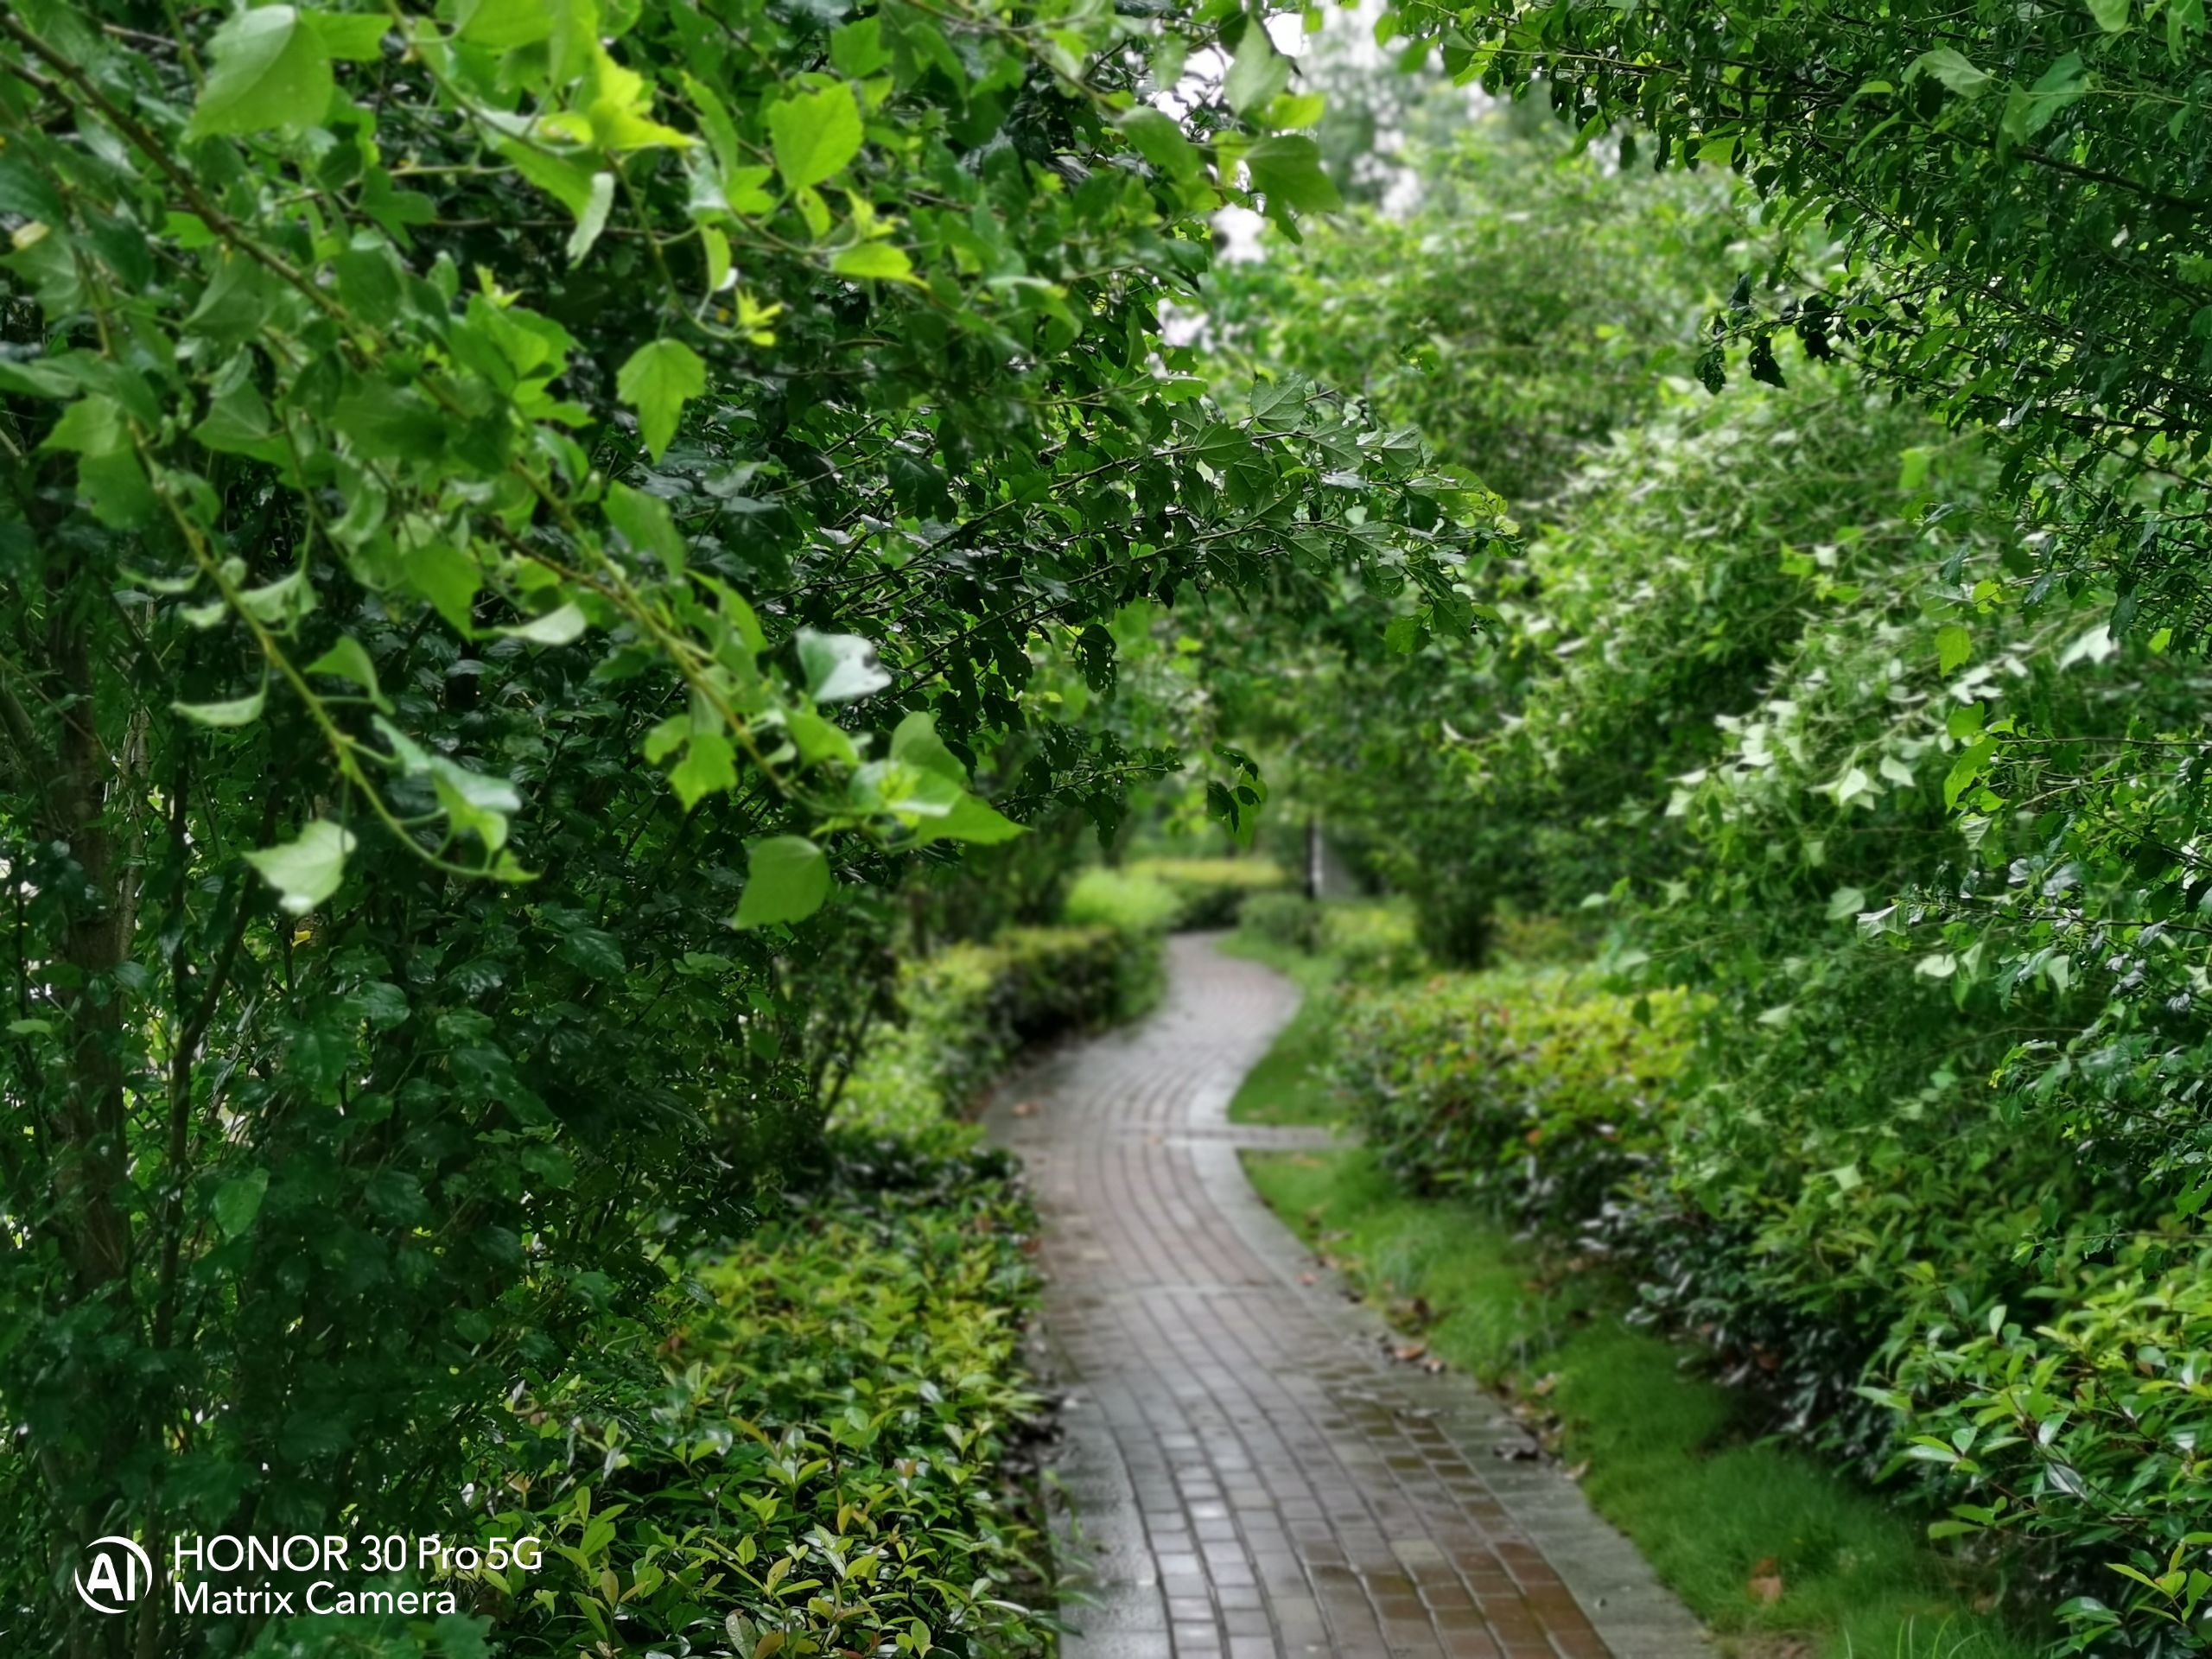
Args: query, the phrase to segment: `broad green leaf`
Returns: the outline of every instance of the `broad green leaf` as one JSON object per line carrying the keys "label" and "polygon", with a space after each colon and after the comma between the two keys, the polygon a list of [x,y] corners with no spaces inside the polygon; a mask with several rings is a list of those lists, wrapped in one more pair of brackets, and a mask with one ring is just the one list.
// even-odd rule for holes
{"label": "broad green leaf", "polygon": [[1149,105],[1141,105],[1121,117],[1116,124],[1135,149],[1150,163],[1178,179],[1186,180],[1198,176],[1204,166],[1203,157],[1184,132],[1180,124],[1163,111]]}
{"label": "broad green leaf", "polygon": [[248,861],[278,893],[283,909],[296,915],[309,912],[336,892],[342,882],[346,859],[357,844],[352,832],[327,819],[318,819],[307,825],[296,840],[245,855]]}
{"label": "broad green leaf", "polygon": [[250,1174],[224,1181],[216,1189],[210,1208],[217,1225],[227,1238],[238,1238],[251,1228],[263,1205],[270,1179],[267,1169],[257,1169]]}
{"label": "broad green leaf", "polygon": [[734,748],[728,735],[720,730],[690,730],[684,757],[668,774],[670,783],[687,812],[708,795],[725,792],[735,787],[737,780]]}
{"label": "broad green leaf", "polygon": [[832,66],[842,74],[853,80],[865,80],[893,63],[893,53],[882,44],[882,19],[880,15],[868,15],[831,30],[830,51]]}
{"label": "broad green leaf", "polygon": [[683,404],[702,395],[706,388],[706,365],[690,347],[676,340],[658,340],[637,349],[625,363],[617,376],[617,394],[637,411],[640,429],[650,454],[658,461],[677,429]]}
{"label": "broad green leaf", "polygon": [[744,928],[801,920],[817,912],[828,895],[832,881],[823,852],[811,841],[798,836],[777,836],[752,842],[748,849],[748,875],[734,921],[736,927]]}
{"label": "broad green leaf", "polygon": [[1967,628],[1958,624],[1947,624],[1938,629],[1935,639],[1939,663],[1939,671],[1947,675],[1967,662],[1972,656],[1971,635]]}
{"label": "broad green leaf", "polygon": [[1263,138],[1245,153],[1245,163],[1253,188],[1268,195],[1271,204],[1278,203],[1300,212],[1326,212],[1342,207],[1338,191],[1321,167],[1320,151],[1314,139],[1302,135],[1280,135]]}
{"label": "broad green leaf", "polygon": [[582,636],[588,627],[588,621],[582,609],[571,602],[524,623],[503,627],[498,631],[506,636],[550,646],[568,645]]}
{"label": "broad green leaf", "polygon": [[852,92],[842,84],[798,94],[770,106],[766,115],[777,168],[787,189],[794,190],[820,183],[838,173],[860,152],[864,135],[859,108]]}
{"label": "broad green leaf", "polygon": [[1929,74],[1951,91],[1969,98],[1978,96],[1993,78],[1954,48],[1943,48],[1928,51],[1914,60],[1910,73]]}
{"label": "broad green leaf", "polygon": [[321,33],[293,6],[280,4],[241,10],[216,31],[208,42],[210,66],[186,135],[189,137],[305,128],[322,119],[334,92],[330,52]]}
{"label": "broad green leaf", "polygon": [[2109,34],[2124,33],[2129,26],[2131,16],[2131,0],[2087,0],[2088,10],[2101,30]]}
{"label": "broad green leaf", "polygon": [[880,665],[874,644],[864,639],[849,635],[829,635],[802,629],[797,636],[797,647],[809,695],[820,702],[850,701],[873,694],[891,684],[891,676]]}
{"label": "broad green leaf", "polygon": [[887,242],[876,241],[837,252],[832,261],[832,270],[841,276],[856,278],[917,283],[910,259],[905,251]]}
{"label": "broad green leaf", "polygon": [[373,705],[389,713],[389,705],[381,692],[374,664],[365,647],[351,635],[342,635],[326,652],[307,665],[303,672],[346,678],[361,688]]}
{"label": "broad green leaf", "polygon": [[2015,139],[2024,139],[2037,133],[2056,116],[2088,92],[2089,80],[2082,54],[2069,52],[2053,63],[2031,88],[2015,89],[2008,94],[2003,120],[2005,133]]}
{"label": "broad green leaf", "polygon": [[249,724],[261,718],[266,702],[265,688],[248,697],[213,702],[196,703],[173,701],[171,707],[174,712],[197,724],[215,728],[236,728]]}
{"label": "broad green leaf", "polygon": [[634,550],[657,558],[672,575],[682,576],[687,564],[684,543],[664,501],[617,481],[609,485],[605,507],[607,518]]}
{"label": "broad green leaf", "polygon": [[602,170],[592,174],[583,200],[574,207],[577,221],[565,247],[570,264],[581,263],[602,233],[611,212],[616,185],[614,174]]}
{"label": "broad green leaf", "polygon": [[1256,111],[1287,87],[1292,67],[1290,60],[1275,48],[1263,23],[1255,19],[1248,22],[1224,84],[1224,93],[1233,110],[1241,116]]}
{"label": "broad green leaf", "polygon": [[890,759],[945,778],[964,789],[968,782],[968,770],[937,734],[935,715],[926,711],[918,711],[906,716],[893,732],[890,749]]}
{"label": "broad green leaf", "polygon": [[312,10],[302,13],[302,20],[316,32],[330,58],[337,61],[372,62],[382,59],[382,41],[392,27],[388,16],[379,12],[346,14]]}
{"label": "broad green leaf", "polygon": [[945,840],[982,844],[996,844],[1027,833],[1027,827],[1012,821],[977,797],[963,792],[949,811],[938,817],[923,819],[917,826],[915,834],[918,845]]}
{"label": "broad green leaf", "polygon": [[1944,785],[1944,798],[1947,810],[1955,808],[1961,796],[1986,770],[1996,752],[1998,742],[1995,737],[1983,737],[1961,752],[1947,774]]}
{"label": "broad green leaf", "polygon": [[506,843],[509,834],[509,816],[520,809],[519,795],[509,781],[472,771],[439,754],[427,757],[427,769],[440,803],[455,832],[476,835],[489,852],[498,853]]}
{"label": "broad green leaf", "polygon": [[502,51],[549,39],[554,30],[554,9],[543,0],[463,0],[458,10],[461,36],[472,43]]}

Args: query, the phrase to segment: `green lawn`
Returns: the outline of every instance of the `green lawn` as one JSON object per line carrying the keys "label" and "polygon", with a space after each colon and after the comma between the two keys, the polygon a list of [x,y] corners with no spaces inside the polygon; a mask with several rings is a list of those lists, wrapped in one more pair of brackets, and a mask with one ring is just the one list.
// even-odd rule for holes
{"label": "green lawn", "polygon": [[[1699,1376],[1692,1352],[1624,1323],[1625,1288],[1614,1276],[1530,1247],[1467,1205],[1407,1197],[1363,1149],[1324,1154],[1248,1154],[1248,1168],[1266,1201],[1436,1356],[1522,1402],[1603,1513],[1632,1538],[1663,1578],[1717,1634],[1721,1654],[1853,1659],[2025,1659],[2040,1649],[1974,1606],[1990,1590],[1923,1540],[1922,1523],[1798,1451],[1757,1440],[1745,1431],[1742,1396]],[[1311,998],[1232,1103],[1234,1122],[1325,1123],[1340,1116],[1315,1067],[1329,1044],[1325,1000]],[[1326,983],[1325,965],[1282,961],[1272,948],[1236,941],[1237,952],[1294,969],[1311,990]]]}

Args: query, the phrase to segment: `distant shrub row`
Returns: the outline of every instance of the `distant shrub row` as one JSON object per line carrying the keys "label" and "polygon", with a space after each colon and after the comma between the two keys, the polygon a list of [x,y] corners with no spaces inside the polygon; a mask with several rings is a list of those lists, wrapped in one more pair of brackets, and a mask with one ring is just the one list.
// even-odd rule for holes
{"label": "distant shrub row", "polygon": [[838,1100],[836,1122],[906,1130],[967,1110],[1025,1047],[1068,1032],[1100,1027],[1141,1014],[1157,997],[1160,982],[1156,925],[1140,914],[1105,924],[1012,930],[987,943],[956,945],[901,967],[893,1020],[868,1042]]}
{"label": "distant shrub row", "polygon": [[1064,914],[1069,924],[1170,931],[1225,928],[1236,925],[1246,906],[1262,895],[1286,895],[1291,880],[1282,868],[1266,859],[1158,858],[1135,861],[1120,867],[1088,868],[1071,884]]}

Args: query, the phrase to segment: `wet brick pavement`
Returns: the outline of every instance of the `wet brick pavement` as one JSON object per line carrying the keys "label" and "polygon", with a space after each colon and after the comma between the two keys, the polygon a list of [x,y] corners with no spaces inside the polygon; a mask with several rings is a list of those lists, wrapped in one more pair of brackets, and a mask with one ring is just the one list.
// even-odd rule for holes
{"label": "wet brick pavement", "polygon": [[1277,974],[1216,953],[1211,938],[1182,935],[1170,942],[1170,985],[1160,1012],[1138,1027],[1065,1050],[1020,1080],[996,1105],[994,1132],[1023,1153],[1046,1218],[1046,1347],[1069,1403],[1060,1477],[1073,1499],[1088,1578],[1065,1659],[1235,1659],[1324,1655],[1350,1659],[1702,1659],[1709,1651],[1695,1624],[1554,1466],[1529,1457],[1526,1433],[1471,1379],[1392,1363],[1376,1316],[1350,1300],[1259,1201],[1241,1169],[1239,1147],[1327,1146],[1325,1132],[1229,1125],[1227,1102],[1294,1008],[1297,993]]}

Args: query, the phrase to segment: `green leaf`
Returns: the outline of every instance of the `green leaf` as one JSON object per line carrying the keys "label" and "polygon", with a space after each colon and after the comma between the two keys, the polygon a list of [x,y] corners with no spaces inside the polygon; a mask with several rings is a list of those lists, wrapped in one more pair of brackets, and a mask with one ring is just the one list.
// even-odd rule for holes
{"label": "green leaf", "polygon": [[918,285],[908,255],[901,249],[887,242],[875,241],[842,251],[834,257],[831,268],[836,274],[849,277],[904,282]]}
{"label": "green leaf", "polygon": [[684,759],[667,774],[671,784],[686,812],[710,794],[722,793],[734,789],[738,781],[733,747],[726,733],[711,730],[690,732]]}
{"label": "green leaf", "polygon": [[920,846],[940,841],[954,841],[981,844],[996,844],[1027,833],[1027,826],[1015,823],[978,798],[963,792],[950,810],[938,817],[922,819],[916,827],[916,843]]}
{"label": "green leaf", "polygon": [[269,1184],[269,1171],[257,1168],[252,1173],[225,1181],[216,1190],[210,1207],[216,1224],[226,1237],[234,1239],[243,1236],[252,1225],[261,1210]]}
{"label": "green leaf", "polygon": [[1275,48],[1263,23],[1255,19],[1248,22],[1224,84],[1224,93],[1231,107],[1242,117],[1261,108],[1287,87],[1292,69],[1291,61]]}
{"label": "green leaf", "polygon": [[861,698],[890,685],[892,677],[880,665],[874,644],[861,637],[849,635],[827,635],[803,628],[797,636],[797,649],[809,693],[817,702],[833,702]]}
{"label": "green leaf", "polygon": [[824,854],[810,841],[798,836],[780,836],[750,843],[748,879],[734,918],[734,925],[744,928],[801,920],[817,912],[830,892],[830,874]]}
{"label": "green leaf", "polygon": [[934,715],[926,711],[918,711],[906,716],[893,732],[890,749],[891,760],[947,779],[964,790],[969,779],[968,770],[936,733]]}
{"label": "green leaf", "polygon": [[676,340],[658,340],[637,349],[626,362],[616,377],[618,396],[637,410],[641,431],[650,454],[658,461],[677,431],[683,404],[703,394],[706,387],[705,365],[690,347]]}
{"label": "green leaf", "polygon": [[617,481],[609,485],[604,509],[610,523],[635,551],[656,557],[672,575],[682,576],[686,566],[685,544],[664,501]]}
{"label": "green leaf", "polygon": [[329,649],[303,669],[305,673],[324,675],[347,680],[362,688],[371,702],[380,709],[390,712],[390,705],[381,692],[375,666],[365,648],[351,635],[342,635]]}
{"label": "green leaf", "polygon": [[1119,118],[1117,124],[1132,146],[1151,164],[1180,181],[1196,177],[1203,168],[1203,157],[1184,132],[1180,124],[1163,111],[1149,105],[1141,105]]}
{"label": "green leaf", "polygon": [[863,80],[893,63],[893,53],[882,44],[882,17],[871,14],[830,31],[830,61],[838,73],[852,79]]}
{"label": "green leaf", "polygon": [[2129,26],[2131,16],[2131,0],[2087,0],[2088,10],[2101,30],[2108,34],[2124,33]]}
{"label": "green leaf", "polygon": [[498,853],[505,844],[509,835],[509,815],[519,810],[521,799],[512,784],[505,779],[473,772],[441,755],[427,756],[427,769],[439,801],[455,832],[476,835],[489,852]]}
{"label": "green leaf", "polygon": [[1938,629],[1936,636],[1940,672],[1948,675],[1967,661],[1972,654],[1971,635],[1967,628],[1958,624],[1947,624]]}
{"label": "green leaf", "polygon": [[317,34],[330,58],[337,61],[372,62],[382,59],[382,41],[391,27],[389,17],[380,12],[353,14],[308,11],[302,14],[304,22]]}
{"label": "green leaf", "polygon": [[570,602],[526,622],[499,629],[500,634],[544,645],[557,646],[571,644],[587,631],[589,622],[581,608]]}
{"label": "green leaf", "polygon": [[1913,61],[1908,76],[1929,73],[1948,89],[1969,99],[1977,97],[1993,78],[1955,49],[1942,47],[1925,53]]}
{"label": "green leaf", "polygon": [[859,108],[852,92],[842,84],[785,99],[771,106],[766,115],[777,168],[787,189],[794,190],[819,183],[838,173],[860,152],[864,135]]}
{"label": "green leaf", "polygon": [[554,9],[543,0],[464,0],[459,10],[461,39],[501,52],[548,39],[554,29]]}
{"label": "green leaf", "polygon": [[2053,63],[2032,86],[2024,91],[2016,87],[2008,96],[2003,118],[2005,133],[2017,140],[2031,137],[2047,125],[2055,117],[2085,94],[2088,88],[2088,79],[2082,57],[2077,53],[2069,53]]}
{"label": "green leaf", "polygon": [[1383,639],[1386,651],[1396,655],[1410,655],[1419,650],[1426,638],[1427,626],[1423,618],[1416,613],[1394,617],[1385,626]]}
{"label": "green leaf", "polygon": [[98,456],[117,454],[130,448],[130,437],[122,407],[104,395],[91,394],[67,406],[40,446],[41,449]]}
{"label": "green leaf", "polygon": [[320,819],[309,823],[295,841],[245,855],[248,861],[278,893],[283,909],[293,914],[306,914],[335,893],[343,880],[345,861],[357,843],[352,833],[333,821]]}
{"label": "green leaf", "polygon": [[570,265],[582,262],[602,233],[611,212],[617,182],[613,173],[603,170],[593,173],[581,202],[571,203],[577,221],[565,247]]}
{"label": "green leaf", "polygon": [[1245,163],[1253,188],[1268,194],[1271,204],[1279,203],[1300,212],[1330,212],[1343,205],[1336,187],[1322,168],[1319,148],[1312,137],[1300,135],[1280,135],[1262,139],[1245,154]]}
{"label": "green leaf", "polygon": [[1955,808],[1962,794],[1986,771],[1999,745],[1995,737],[1983,737],[1961,752],[1947,775],[1944,785],[1944,798],[1947,810]]}
{"label": "green leaf", "polygon": [[321,34],[292,6],[280,4],[241,10],[218,29],[209,41],[210,68],[186,133],[188,139],[220,134],[245,134],[276,129],[296,130],[316,124],[325,114],[334,92],[330,52]]}
{"label": "green leaf", "polygon": [[266,704],[265,688],[248,697],[207,703],[171,702],[172,711],[196,723],[214,728],[236,728],[250,724],[260,717]]}

